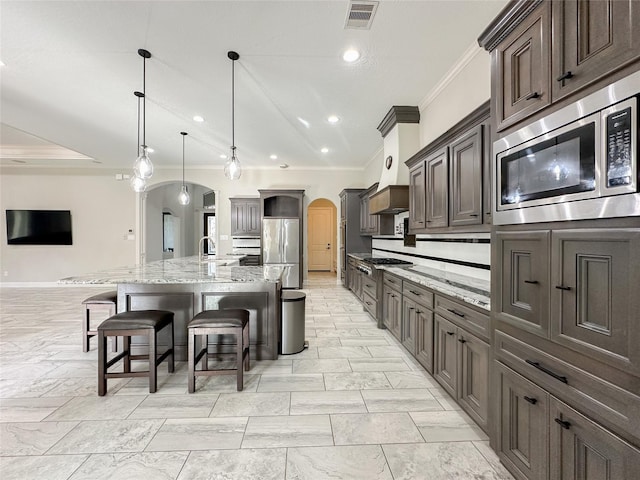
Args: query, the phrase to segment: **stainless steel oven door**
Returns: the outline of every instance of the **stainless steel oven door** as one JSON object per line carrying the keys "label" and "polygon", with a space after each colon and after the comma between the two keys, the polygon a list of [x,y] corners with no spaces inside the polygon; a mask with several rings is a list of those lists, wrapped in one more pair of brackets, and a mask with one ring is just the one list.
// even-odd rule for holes
{"label": "stainless steel oven door", "polygon": [[597,189],[600,172],[599,156],[601,151],[600,138],[600,114],[596,113],[504,151],[497,154],[498,163],[497,168],[499,194],[497,207],[498,211],[555,203],[559,203],[596,197],[600,194]]}

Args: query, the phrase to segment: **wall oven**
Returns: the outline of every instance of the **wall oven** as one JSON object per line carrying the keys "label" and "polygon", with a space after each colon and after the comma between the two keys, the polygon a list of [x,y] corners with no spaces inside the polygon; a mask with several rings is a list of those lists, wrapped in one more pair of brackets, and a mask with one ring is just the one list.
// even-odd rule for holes
{"label": "wall oven", "polygon": [[496,162],[496,181],[494,187],[494,223],[507,224],[640,215],[640,195],[638,191],[638,126],[640,82],[640,71],[507,136],[493,143]]}

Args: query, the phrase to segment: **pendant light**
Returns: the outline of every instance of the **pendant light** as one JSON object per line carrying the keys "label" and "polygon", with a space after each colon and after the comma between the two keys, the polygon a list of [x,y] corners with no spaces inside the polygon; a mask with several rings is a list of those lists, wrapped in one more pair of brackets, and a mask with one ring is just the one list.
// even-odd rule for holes
{"label": "pendant light", "polygon": [[139,155],[134,163],[134,172],[135,176],[145,181],[153,176],[153,165],[148,155],[148,151],[146,143],[146,63],[146,59],[151,58],[151,54],[149,51],[139,48],[138,53],[143,59],[143,88],[142,92],[136,92],[136,96],[142,99],[142,142],[140,145]]}
{"label": "pendant light", "polygon": [[182,136],[182,185],[181,190],[178,196],[178,202],[182,205],[187,206],[190,202],[190,196],[188,192],[187,186],[185,184],[185,137],[189,134],[186,132],[179,132]]}
{"label": "pendant light", "polygon": [[[143,193],[146,189],[146,180],[138,177],[134,174],[131,178],[130,183],[131,188],[138,193]],[[143,94],[141,92],[135,91],[134,94],[137,98],[138,102],[137,109],[138,113],[137,118],[138,119],[137,126],[137,149],[138,157],[140,154],[140,118],[141,98]]]}
{"label": "pendant light", "polygon": [[228,51],[228,57],[232,62],[232,137],[231,156],[225,165],[224,172],[226,177],[231,180],[236,180],[240,178],[241,174],[241,168],[240,163],[236,155],[235,137],[234,133],[235,125],[235,80],[234,76],[235,68],[235,61],[239,59],[239,53],[232,51]]}

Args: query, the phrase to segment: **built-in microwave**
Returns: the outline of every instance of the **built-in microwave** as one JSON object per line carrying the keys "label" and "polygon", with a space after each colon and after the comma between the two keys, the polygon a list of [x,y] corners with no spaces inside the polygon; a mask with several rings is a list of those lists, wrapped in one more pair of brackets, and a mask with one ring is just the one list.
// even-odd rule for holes
{"label": "built-in microwave", "polygon": [[493,143],[496,169],[494,223],[498,224],[521,223],[640,215],[638,152],[638,130],[640,71],[616,83],[511,134]]}

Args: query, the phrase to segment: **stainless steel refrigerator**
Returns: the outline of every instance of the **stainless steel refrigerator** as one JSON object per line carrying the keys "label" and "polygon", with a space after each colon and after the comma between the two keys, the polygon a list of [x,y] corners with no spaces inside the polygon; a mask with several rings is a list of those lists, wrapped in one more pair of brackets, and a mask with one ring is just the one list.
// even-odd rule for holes
{"label": "stainless steel refrigerator", "polygon": [[292,218],[264,218],[262,225],[262,248],[263,264],[268,265],[289,264],[283,273],[282,280],[282,284],[283,288],[299,288],[300,272],[300,220]]}

